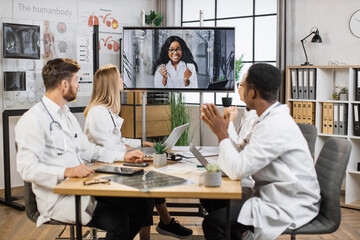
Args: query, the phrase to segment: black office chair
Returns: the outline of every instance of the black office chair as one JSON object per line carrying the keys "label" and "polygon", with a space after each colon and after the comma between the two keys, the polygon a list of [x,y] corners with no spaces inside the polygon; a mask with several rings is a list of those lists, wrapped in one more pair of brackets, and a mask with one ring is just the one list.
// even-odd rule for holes
{"label": "black office chair", "polygon": [[349,159],[351,150],[351,145],[349,141],[345,139],[335,138],[332,137],[327,139],[321,151],[315,166],[321,192],[321,201],[319,215],[310,222],[299,228],[294,230],[288,229],[283,234],[291,234],[291,240],[296,240],[296,234],[322,234],[335,232],[338,228],[341,220],[340,197],[340,193],[342,182]]}
{"label": "black office chair", "polygon": [[[38,211],[37,206],[35,195],[32,190],[32,184],[28,182],[24,181],[24,191],[25,209],[27,217],[33,222],[36,223],[38,218],[40,214]],[[70,236],[69,238],[65,238],[61,237],[65,229],[65,228],[60,232],[56,238],[57,239],[69,239],[74,240],[74,224],[64,223],[59,221],[53,220],[48,221],[44,224],[57,225],[63,225],[67,226],[67,224],[70,228]],[[97,235],[97,230],[95,229],[91,229],[91,239],[98,239],[96,235]],[[90,233],[90,231],[87,231],[83,236],[83,238],[86,238]]]}
{"label": "black office chair", "polygon": [[317,129],[314,125],[308,124],[299,123],[297,124],[305,138],[308,144],[309,149],[312,156],[314,158],[315,145],[317,136]]}

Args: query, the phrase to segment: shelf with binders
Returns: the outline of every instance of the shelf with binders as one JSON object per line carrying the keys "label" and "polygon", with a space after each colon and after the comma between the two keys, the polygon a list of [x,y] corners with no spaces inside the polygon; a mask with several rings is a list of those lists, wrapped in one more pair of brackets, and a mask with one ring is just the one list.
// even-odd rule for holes
{"label": "shelf with binders", "polygon": [[[360,172],[357,168],[357,165],[360,160],[360,134],[355,133],[354,110],[354,106],[358,105],[360,114],[360,65],[352,66],[340,65],[342,66],[299,66],[287,67],[286,72],[286,102],[294,114],[293,108],[294,104],[305,103],[311,103],[315,105],[315,125],[318,131],[318,136],[316,140],[315,151],[315,159],[317,159],[323,146],[328,138],[333,137],[346,139],[351,142],[352,148],[348,166],[346,171],[346,175],[343,187],[345,194],[343,206],[354,208],[360,210]],[[301,99],[293,96],[293,88],[291,75],[298,77],[298,72],[299,68],[301,73],[303,69],[307,69],[316,73],[314,77],[315,91],[315,99]],[[348,88],[348,95],[346,100],[334,100],[333,95],[334,91],[340,91],[341,88]],[[331,128],[326,128],[329,123],[325,126],[323,126],[325,114],[324,105],[327,113],[330,105],[330,118]],[[339,120],[345,123],[340,134],[339,132]],[[335,125],[338,125],[338,129],[334,131]],[[359,116],[359,128],[360,126],[360,115]],[[340,113],[340,105],[342,109]]]}
{"label": "shelf with binders", "polygon": [[317,117],[318,121],[316,126],[320,126],[319,131],[319,136],[325,135],[329,135],[338,137],[339,136],[343,136],[348,137],[349,122],[348,120],[349,106],[348,102],[332,101],[325,101],[323,102],[318,102],[319,108],[322,110],[317,112]]}
{"label": "shelf with binders", "polygon": [[316,100],[302,99],[288,99],[289,102],[299,101],[308,102],[316,102]]}

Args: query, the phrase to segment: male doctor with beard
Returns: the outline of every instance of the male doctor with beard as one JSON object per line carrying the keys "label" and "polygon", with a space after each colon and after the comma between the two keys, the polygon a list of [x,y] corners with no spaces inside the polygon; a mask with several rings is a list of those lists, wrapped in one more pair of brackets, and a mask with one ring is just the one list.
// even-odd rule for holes
{"label": "male doctor with beard", "polygon": [[[231,141],[228,134],[229,114],[221,116],[214,104],[205,104],[202,108],[202,119],[218,137],[220,150],[218,162],[221,168],[233,181],[250,176],[255,180],[254,193],[250,196],[243,196],[243,202],[231,207],[231,230],[232,237],[241,239],[241,234],[247,231],[253,231],[255,239],[275,239],[288,228],[295,229],[309,222],[318,215],[320,203],[320,189],[313,163],[306,141],[297,125],[291,117],[287,106],[281,104],[276,100],[281,83],[281,74],[278,69],[268,64],[254,64],[250,68],[243,84],[245,102],[248,108],[256,110],[259,119],[255,124],[248,144],[240,152]],[[206,239],[225,239],[225,224],[226,208],[220,208],[209,213],[203,222],[203,228]]]}

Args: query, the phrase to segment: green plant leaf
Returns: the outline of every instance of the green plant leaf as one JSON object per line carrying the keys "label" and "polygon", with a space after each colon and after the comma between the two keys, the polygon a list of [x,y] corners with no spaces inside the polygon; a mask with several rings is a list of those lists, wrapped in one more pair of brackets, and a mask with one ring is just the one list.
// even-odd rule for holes
{"label": "green plant leaf", "polygon": [[[175,94],[177,93],[171,93],[170,97],[171,109],[170,115],[171,123],[171,130],[177,127],[186,123],[189,123],[190,118],[189,109],[182,100],[182,95],[181,93]],[[193,137],[193,133],[192,135],[190,135],[189,128],[186,128],[186,129],[179,139],[176,144],[176,146],[189,146],[190,143]]]}
{"label": "green plant leaf", "polygon": [[161,15],[158,13],[156,17],[155,16],[153,23],[154,21],[155,26],[159,26],[161,23],[163,19]]}
{"label": "green plant leaf", "polygon": [[150,15],[145,15],[145,24],[150,25],[152,24],[152,20]]}
{"label": "green plant leaf", "polygon": [[220,170],[220,168],[218,164],[216,163],[212,163],[214,164],[210,164],[206,166],[206,170],[209,172],[219,172]]}

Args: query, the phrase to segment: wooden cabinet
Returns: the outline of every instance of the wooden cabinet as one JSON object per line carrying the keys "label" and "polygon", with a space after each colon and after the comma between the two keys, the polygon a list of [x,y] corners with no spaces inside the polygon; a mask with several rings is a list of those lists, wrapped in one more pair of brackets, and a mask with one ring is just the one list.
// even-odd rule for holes
{"label": "wooden cabinet", "polygon": [[[169,135],[171,131],[171,116],[170,105],[146,105],[146,137],[150,137],[163,136]],[[125,120],[122,126],[122,136],[130,138],[142,138],[142,105],[121,105],[121,112],[120,116]]]}
{"label": "wooden cabinet", "polygon": [[[310,102],[315,104],[315,125],[318,131],[318,135],[315,148],[315,157],[317,158],[320,153],[321,149],[328,137],[338,137],[348,139],[352,145],[352,149],[348,166],[347,167],[345,180],[345,201],[343,205],[354,208],[360,209],[360,171],[357,170],[357,165],[360,161],[360,136],[355,136],[354,129],[354,105],[359,105],[360,101],[356,101],[356,94],[358,86],[360,83],[360,66],[338,65],[340,66],[297,66],[287,67],[286,72],[286,102],[294,114],[293,102]],[[295,71],[302,73],[305,69],[305,72],[315,70],[316,76],[314,84],[316,86],[314,99],[299,98],[292,94],[293,76],[298,76]],[[342,133],[334,131],[334,127],[329,130],[324,129],[325,110],[327,106],[343,106],[344,110],[343,119],[345,119],[345,131]],[[345,87],[348,89],[348,98],[345,100],[336,100],[332,99],[333,92],[337,89]],[[334,126],[337,119],[334,113],[338,111],[340,116],[340,111],[331,109],[330,121]],[[302,75],[299,79],[305,79]],[[338,119],[339,123],[342,120]]]}

